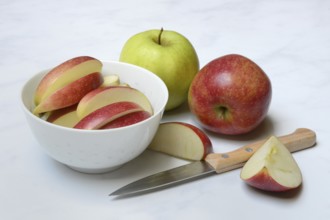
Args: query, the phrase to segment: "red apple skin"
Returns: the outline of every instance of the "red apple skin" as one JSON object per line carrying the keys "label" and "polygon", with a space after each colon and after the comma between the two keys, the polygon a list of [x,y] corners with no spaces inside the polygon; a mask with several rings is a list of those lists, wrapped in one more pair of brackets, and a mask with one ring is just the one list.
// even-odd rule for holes
{"label": "red apple skin", "polygon": [[275,181],[269,174],[266,168],[263,168],[261,171],[252,177],[244,180],[247,184],[258,189],[274,192],[280,192],[287,191],[292,189],[294,188],[286,187],[284,186]]}
{"label": "red apple skin", "polygon": [[203,127],[211,131],[222,134],[234,135],[243,134],[251,131],[259,125],[267,115],[272,95],[272,90],[271,83],[268,77],[260,67],[248,58],[237,54],[230,54],[216,59],[205,65],[195,77],[190,87],[188,97],[189,108]]}
{"label": "red apple skin", "polygon": [[100,108],[96,110],[89,114],[78,122],[74,127],[74,128],[81,129],[86,129],[90,130],[94,129],[98,129],[102,127],[112,121],[118,118],[127,114],[139,111],[143,111],[143,110],[140,106],[135,103],[131,102],[116,102],[111,104],[110,104]]}
{"label": "red apple skin", "polygon": [[35,108],[35,113],[41,113],[55,110],[67,107],[75,104],[79,102],[86,94],[95,89],[99,87],[103,82],[103,78],[100,72],[96,72],[87,75],[77,80],[58,90],[43,101]]}
{"label": "red apple skin", "polygon": [[145,111],[137,111],[139,112],[134,112],[120,117],[107,124],[100,129],[106,129],[117,128],[132,125],[142,121],[150,117],[151,115],[149,112]]}

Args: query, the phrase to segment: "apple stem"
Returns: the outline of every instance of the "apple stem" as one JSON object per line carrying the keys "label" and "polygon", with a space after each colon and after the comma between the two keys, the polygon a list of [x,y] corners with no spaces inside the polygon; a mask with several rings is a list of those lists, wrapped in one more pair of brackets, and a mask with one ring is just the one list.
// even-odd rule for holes
{"label": "apple stem", "polygon": [[162,27],[158,36],[158,44],[161,45],[161,36],[163,32],[163,28]]}

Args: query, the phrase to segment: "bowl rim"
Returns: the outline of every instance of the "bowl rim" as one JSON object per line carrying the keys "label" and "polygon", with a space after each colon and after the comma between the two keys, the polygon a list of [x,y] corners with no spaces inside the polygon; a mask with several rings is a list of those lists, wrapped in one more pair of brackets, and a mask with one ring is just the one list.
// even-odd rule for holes
{"label": "bowl rim", "polygon": [[112,131],[118,131],[126,129],[133,127],[138,126],[151,120],[160,115],[162,117],[168,100],[169,94],[167,87],[163,80],[158,76],[154,73],[142,67],[132,64],[124,62],[119,61],[115,61],[107,60],[109,61],[100,60],[103,64],[107,63],[108,64],[116,64],[130,66],[135,68],[140,69],[147,73],[158,81],[163,88],[161,89],[165,91],[165,98],[166,100],[159,109],[159,110],[155,112],[148,118],[144,120],[131,125],[116,128],[108,129],[98,129],[92,130],[82,129],[78,129],[66,127],[48,122],[42,118],[38,117],[31,112],[25,104],[23,100],[24,92],[26,90],[27,86],[30,82],[39,78],[47,73],[47,71],[51,70],[52,68],[45,69],[38,72],[31,77],[26,80],[20,90],[20,104],[24,112],[36,120],[40,123],[42,123],[47,126],[52,126],[57,129],[61,129],[66,130],[70,132],[87,133],[108,133]]}

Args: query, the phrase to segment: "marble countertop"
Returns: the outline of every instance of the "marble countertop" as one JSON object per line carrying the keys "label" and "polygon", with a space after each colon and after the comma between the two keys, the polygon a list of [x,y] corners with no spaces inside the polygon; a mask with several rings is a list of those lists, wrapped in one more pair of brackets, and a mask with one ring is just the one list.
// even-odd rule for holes
{"label": "marble countertop", "polygon": [[[95,219],[251,219],[329,219],[330,215],[330,116],[330,0],[297,0],[279,1],[237,0],[183,1],[165,0],[161,1],[147,0],[134,1],[126,0],[115,1],[107,0],[68,0],[46,1],[1,0],[0,5],[0,65],[1,71],[0,92],[0,134],[2,143],[0,153],[0,218],[8,220]],[[19,102],[20,90],[25,81],[37,72],[79,55],[89,55],[104,60],[118,60],[121,49],[126,40],[135,33],[161,27],[179,32],[187,37],[193,44],[199,56],[201,66],[222,55],[236,53],[249,57],[261,66],[271,79],[273,87],[273,98],[267,119],[256,131],[240,137],[210,136],[217,152],[224,152],[271,134],[282,135],[301,127],[313,129],[317,134],[317,147],[293,154],[303,173],[303,186],[295,192],[280,194],[263,193],[246,186],[239,178],[239,169],[219,175],[214,175],[173,187],[132,197],[120,198],[107,196],[114,190],[142,177],[186,163],[186,161],[147,151],[133,161],[111,173],[92,175],[76,172],[54,161],[43,152],[28,127]],[[188,109],[184,106],[164,116],[164,120],[179,120],[193,123]]]}

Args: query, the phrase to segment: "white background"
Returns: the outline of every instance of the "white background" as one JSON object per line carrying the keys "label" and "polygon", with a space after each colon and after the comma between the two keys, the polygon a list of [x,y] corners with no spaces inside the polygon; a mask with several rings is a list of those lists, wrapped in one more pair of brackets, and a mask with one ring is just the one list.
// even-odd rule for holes
{"label": "white background", "polygon": [[[1,70],[0,89],[0,135],[1,139],[0,156],[0,218],[5,220],[98,219],[244,219],[330,219],[330,137],[329,118],[330,103],[330,0],[284,0],[274,1],[244,0],[226,1],[222,0],[202,1],[149,0],[131,1],[92,0],[72,1],[66,0],[46,1],[0,0],[0,66]],[[225,54],[236,53],[249,57],[261,66],[271,79],[273,87],[273,97],[268,117],[260,127],[248,135],[233,137],[209,134],[216,151],[225,152],[272,134],[281,135],[291,132],[300,127],[312,128],[317,134],[317,147],[293,154],[303,173],[303,185],[298,191],[281,194],[264,193],[247,186],[239,179],[239,170],[212,176],[174,187],[128,198],[107,197],[109,193],[139,178],[186,163],[186,161],[147,151],[138,158],[112,173],[89,175],[74,171],[54,161],[44,153],[27,126],[19,101],[20,90],[25,81],[41,70],[52,67],[75,56],[88,55],[104,60],[118,60],[122,46],[129,37],[138,32],[161,27],[179,32],[188,38],[194,46],[199,56],[201,67],[210,61]],[[178,120],[195,124],[186,106],[165,115],[164,120]]]}

